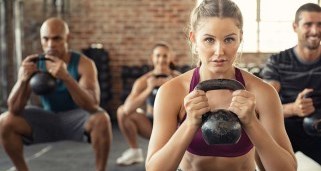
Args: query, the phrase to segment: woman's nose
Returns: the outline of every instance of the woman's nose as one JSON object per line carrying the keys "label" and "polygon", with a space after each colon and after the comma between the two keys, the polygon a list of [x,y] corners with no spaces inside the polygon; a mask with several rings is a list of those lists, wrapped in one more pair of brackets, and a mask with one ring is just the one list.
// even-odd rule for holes
{"label": "woman's nose", "polygon": [[214,54],[219,55],[220,55],[224,54],[223,47],[222,43],[219,43],[219,42],[215,44],[214,47]]}

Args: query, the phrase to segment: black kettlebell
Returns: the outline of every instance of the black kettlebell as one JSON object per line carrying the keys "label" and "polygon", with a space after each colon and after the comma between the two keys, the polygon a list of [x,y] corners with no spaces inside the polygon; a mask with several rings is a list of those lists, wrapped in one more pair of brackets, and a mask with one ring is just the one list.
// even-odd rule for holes
{"label": "black kettlebell", "polygon": [[[33,92],[38,95],[45,95],[50,93],[54,91],[56,87],[56,80],[49,72],[40,70],[36,72],[35,72],[33,76],[31,78],[29,84]],[[34,60],[35,63],[41,61],[50,60],[44,57],[39,57]]]}
{"label": "black kettlebell", "polygon": [[[208,112],[202,116],[202,123],[201,127],[202,135],[205,141],[208,145],[221,144],[236,144],[239,140],[241,136],[242,130],[240,121],[236,114],[231,111],[224,109],[216,109],[218,110]],[[207,80],[199,83],[196,87],[196,89],[202,90],[206,92],[210,90],[227,89],[235,91],[241,89],[245,89],[243,85],[239,82],[235,80],[225,79],[215,79],[211,80]]]}
{"label": "black kettlebell", "polygon": [[[154,106],[154,104],[156,96],[157,93],[159,88],[161,87],[157,86],[155,87],[154,87],[152,91],[147,100],[150,105],[153,106]],[[165,74],[157,74],[153,76],[157,79],[160,78],[166,78],[169,76]]]}
{"label": "black kettlebell", "polygon": [[306,133],[311,136],[321,136],[321,108],[320,104],[321,100],[321,92],[317,91],[313,91],[313,92],[308,93],[303,97],[306,98],[312,98],[314,106],[316,109],[316,111],[312,114],[308,116],[303,119],[303,127]]}

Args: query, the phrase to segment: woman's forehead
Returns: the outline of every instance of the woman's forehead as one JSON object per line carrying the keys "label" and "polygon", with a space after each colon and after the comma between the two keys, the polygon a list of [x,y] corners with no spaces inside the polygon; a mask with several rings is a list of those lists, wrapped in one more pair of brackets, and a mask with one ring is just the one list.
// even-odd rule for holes
{"label": "woman's forehead", "polygon": [[238,24],[235,19],[229,18],[208,17],[207,17],[200,20],[197,28],[196,32],[202,35],[205,34],[215,35],[220,34],[218,35],[224,34],[228,35],[233,33],[238,34],[241,32],[239,26],[238,28]]}

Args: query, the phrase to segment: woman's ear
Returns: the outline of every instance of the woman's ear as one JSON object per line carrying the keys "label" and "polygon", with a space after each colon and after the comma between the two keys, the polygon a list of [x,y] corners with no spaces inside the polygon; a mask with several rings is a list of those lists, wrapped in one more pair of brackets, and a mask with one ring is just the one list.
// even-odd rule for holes
{"label": "woman's ear", "polygon": [[192,43],[195,43],[195,33],[191,31],[189,33],[189,38]]}

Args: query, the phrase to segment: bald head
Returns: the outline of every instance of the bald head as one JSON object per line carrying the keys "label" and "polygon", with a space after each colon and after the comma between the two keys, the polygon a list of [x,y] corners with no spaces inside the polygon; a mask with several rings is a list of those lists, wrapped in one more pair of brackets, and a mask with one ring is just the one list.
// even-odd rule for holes
{"label": "bald head", "polygon": [[59,18],[48,18],[42,25],[40,29],[40,34],[42,47],[45,54],[47,54],[62,58],[63,58],[67,55],[68,51],[68,43],[67,43],[69,35],[69,30],[68,26],[66,22]]}
{"label": "bald head", "polygon": [[45,31],[54,29],[59,31],[60,33],[65,34],[69,34],[69,29],[67,23],[63,20],[59,18],[50,18],[46,20],[42,25],[40,29],[40,34]]}

